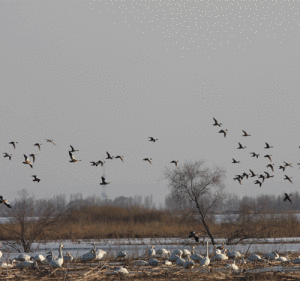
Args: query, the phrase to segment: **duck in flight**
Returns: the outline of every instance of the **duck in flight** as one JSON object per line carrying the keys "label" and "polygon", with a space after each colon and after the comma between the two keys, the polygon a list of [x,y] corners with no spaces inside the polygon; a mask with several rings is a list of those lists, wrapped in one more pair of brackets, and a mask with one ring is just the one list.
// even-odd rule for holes
{"label": "duck in flight", "polygon": [[169,163],[174,163],[175,165],[176,166],[177,166],[179,161],[178,160],[174,160]]}
{"label": "duck in flight", "polygon": [[274,164],[269,164],[265,167],[270,168],[271,168],[272,172],[274,172]]}
{"label": "duck in flight", "polygon": [[256,174],[250,169],[249,170],[251,174],[250,177],[254,177],[258,175]]}
{"label": "duck in flight", "polygon": [[151,165],[152,163],[151,162],[152,158],[144,158],[143,161],[148,161]]}
{"label": "duck in flight", "polygon": [[34,163],[35,162],[35,158],[36,154],[31,154],[28,156],[32,157],[32,162]]}
{"label": "duck in flight", "polygon": [[16,144],[19,142],[17,142],[11,141],[13,142],[9,142],[9,144],[12,144],[15,150],[16,148]]}
{"label": "duck in flight", "polygon": [[219,133],[223,133],[224,135],[225,138],[228,130],[227,129],[223,130],[223,129],[219,131]]}
{"label": "duck in flight", "polygon": [[234,179],[233,177],[233,180],[237,180],[240,184],[241,186],[242,184],[242,182],[241,182],[243,178],[244,177],[242,177],[238,175],[238,177],[237,175]]}
{"label": "duck in flight", "polygon": [[77,162],[82,160],[78,160],[73,157],[75,156],[73,156],[71,151],[69,151],[69,155],[71,159],[72,160],[68,161],[72,163]]}
{"label": "duck in flight", "polygon": [[106,185],[110,183],[111,182],[106,182],[104,177],[103,176],[101,177],[102,181],[100,184],[101,185]]}
{"label": "duck in flight", "polygon": [[255,184],[259,184],[260,188],[262,186],[262,182],[261,182],[258,180],[257,180],[253,183]]}
{"label": "duck in flight", "polygon": [[251,152],[249,153],[253,155],[250,157],[254,157],[258,158],[260,154],[257,154],[253,152]]}
{"label": "duck in flight", "polygon": [[39,143],[35,143],[34,146],[36,146],[40,149],[38,150],[41,150],[41,145],[43,144]]}
{"label": "duck in flight", "polygon": [[46,141],[53,144],[54,146],[55,144],[54,142],[53,139],[52,140],[50,139],[45,139]]}
{"label": "duck in flight", "polygon": [[33,181],[40,182],[41,179],[36,176],[38,175],[32,175],[33,179],[34,177]]}
{"label": "duck in flight", "polygon": [[107,158],[105,159],[111,159],[111,160],[115,157],[111,156],[108,152],[106,152],[107,154]]}
{"label": "duck in flight", "polygon": [[[189,238],[194,238],[196,242],[199,242],[199,234],[196,234],[195,231],[191,231],[189,235]],[[201,241],[200,243],[203,245],[205,244]]]}
{"label": "duck in flight", "polygon": [[4,203],[8,208],[12,208],[10,204],[7,200],[3,199],[3,196],[0,196],[0,203]]}
{"label": "duck in flight", "polygon": [[150,141],[154,142],[158,140],[159,139],[155,139],[152,137],[147,137],[151,139],[148,141]]}
{"label": "duck in flight", "polygon": [[280,164],[279,169],[282,169],[284,172],[286,167],[281,165]]}
{"label": "duck in flight", "polygon": [[30,161],[28,157],[24,154],[25,162],[24,160],[23,164],[27,164],[30,165],[31,168],[33,168],[32,162]]}
{"label": "duck in flight", "polygon": [[243,144],[239,143],[238,142],[239,146],[237,149],[245,149],[246,147],[247,146],[243,146],[241,145]]}
{"label": "duck in flight", "polygon": [[272,163],[272,159],[271,156],[273,155],[265,155],[264,157],[268,158]]}
{"label": "duck in flight", "polygon": [[75,152],[80,150],[75,150],[73,146],[71,145],[70,144],[71,150],[71,152]]}
{"label": "duck in flight", "polygon": [[214,122],[213,126],[217,126],[221,127],[223,124],[218,122],[213,116],[213,119],[215,123]]}
{"label": "duck in flight", "polygon": [[264,171],[265,175],[266,173],[266,178],[273,178],[274,176],[273,174],[272,177],[269,173]]}
{"label": "duck in flight", "polygon": [[288,180],[292,183],[293,183],[291,179],[293,177],[288,177],[286,174],[284,180]]}
{"label": "duck in flight", "polygon": [[121,156],[119,155],[114,158],[119,159],[123,162],[124,162],[123,159],[124,156]]}
{"label": "duck in flight", "polygon": [[285,198],[282,200],[284,201],[288,200],[292,205],[292,201],[291,198],[292,194],[290,194],[288,195],[287,193],[283,193],[285,194]]}
{"label": "duck in flight", "polygon": [[271,146],[266,142],[265,141],[266,147],[263,147],[266,149],[273,148],[273,146]]}
{"label": "duck in flight", "polygon": [[233,162],[231,163],[240,163],[240,161],[238,161],[233,158],[232,157]]}
{"label": "duck in flight", "polygon": [[292,167],[292,163],[288,163],[284,161],[282,162],[284,162],[286,167],[288,167],[286,166]]}
{"label": "duck in flight", "polygon": [[12,154],[4,153],[3,152],[4,156],[2,157],[9,157],[9,160],[11,160]]}
{"label": "duck in flight", "polygon": [[247,137],[252,135],[247,134],[246,131],[242,130],[242,132],[245,134],[241,136]]}

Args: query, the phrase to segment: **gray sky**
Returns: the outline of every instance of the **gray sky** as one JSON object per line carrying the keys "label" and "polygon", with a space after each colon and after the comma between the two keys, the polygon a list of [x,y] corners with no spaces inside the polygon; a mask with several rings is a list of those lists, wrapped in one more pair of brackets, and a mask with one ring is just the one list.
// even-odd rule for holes
{"label": "gray sky", "polygon": [[[300,138],[299,123],[299,1],[101,1],[0,1],[0,82],[1,152],[13,153],[13,159],[0,158],[1,193],[11,201],[17,191],[25,187],[39,197],[82,192],[84,196],[100,195],[103,190],[99,183],[103,172],[110,183],[106,189],[109,197],[154,194],[155,201],[161,203],[169,192],[164,181],[160,181],[165,167],[172,168],[170,160],[179,160],[181,164],[189,160],[206,159],[211,166],[218,165],[227,170],[226,189],[239,195],[276,194],[297,190],[299,184]],[[260,174],[270,161],[262,156],[268,152],[273,155],[275,166],[275,177],[260,188],[249,180],[241,186],[232,180],[233,176],[250,168]],[[117,159],[106,163],[105,168],[90,166],[89,161],[104,160],[106,151],[124,156],[124,163]],[[228,131],[227,139],[218,133],[219,129],[213,126],[213,117],[217,118]],[[37,152],[34,168],[22,164],[24,156]],[[83,161],[70,164],[68,152],[70,143],[79,151],[73,155]],[[284,160],[294,165],[283,174],[278,168]],[[43,179],[39,184],[31,181],[34,173]],[[285,174],[293,177],[293,184],[283,180]],[[275,147],[267,151],[263,148],[267,141]],[[248,147],[244,150],[237,150],[238,141]],[[259,159],[249,157],[252,151],[260,153]],[[253,135],[248,138],[242,137],[242,129]],[[46,138],[54,139],[56,146],[44,142]],[[153,158],[153,165],[141,160],[146,157]],[[32,145],[37,142],[43,143],[41,151]],[[148,142],[150,135],[159,139],[156,143]],[[15,151],[9,141],[19,141]],[[242,162],[231,165],[232,157]]]}

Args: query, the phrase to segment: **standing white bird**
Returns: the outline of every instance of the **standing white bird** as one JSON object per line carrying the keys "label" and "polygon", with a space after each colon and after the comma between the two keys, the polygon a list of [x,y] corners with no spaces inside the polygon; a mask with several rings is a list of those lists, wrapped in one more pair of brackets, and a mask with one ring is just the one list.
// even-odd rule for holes
{"label": "standing white bird", "polygon": [[57,259],[50,261],[50,263],[49,263],[52,268],[55,268],[62,267],[62,265],[64,261],[62,252],[62,248],[65,247],[61,244],[60,243],[59,250],[59,255]]}
{"label": "standing white bird", "polygon": [[192,252],[191,250],[192,255],[190,256],[191,260],[193,260],[195,262],[200,262],[203,257],[202,255],[196,254],[194,248],[195,250],[195,246],[192,246]]}
{"label": "standing white bird", "polygon": [[207,245],[206,258],[205,256],[202,260],[201,258],[200,265],[204,267],[204,266],[208,266],[210,264],[210,260],[208,254],[208,242],[207,240]]}
{"label": "standing white bird", "polygon": [[155,250],[155,246],[151,246],[151,247],[148,251],[148,255],[151,257],[155,256],[156,252]]}

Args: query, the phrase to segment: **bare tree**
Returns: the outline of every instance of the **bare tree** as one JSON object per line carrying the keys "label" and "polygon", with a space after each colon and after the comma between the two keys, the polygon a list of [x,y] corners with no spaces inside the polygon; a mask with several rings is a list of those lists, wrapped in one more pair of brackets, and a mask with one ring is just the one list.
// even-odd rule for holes
{"label": "bare tree", "polygon": [[14,202],[12,209],[6,209],[6,214],[9,219],[7,223],[1,225],[1,234],[5,233],[11,239],[2,243],[9,248],[21,252],[31,252],[32,242],[38,242],[46,232],[54,231],[60,218],[69,211],[67,209],[56,206],[51,200],[47,201],[36,201],[33,196],[30,196],[27,191],[24,189],[18,192],[19,199]]}
{"label": "bare tree", "polygon": [[210,223],[213,217],[213,214],[222,203],[226,196],[223,183],[226,172],[218,167],[214,168],[208,168],[204,166],[205,162],[203,161],[197,161],[193,163],[186,163],[171,170],[167,169],[165,173],[165,179],[167,179],[173,195],[179,199],[185,204],[188,210],[188,214],[198,221],[202,227],[202,232],[210,237],[212,244],[215,244],[213,235],[210,229]]}

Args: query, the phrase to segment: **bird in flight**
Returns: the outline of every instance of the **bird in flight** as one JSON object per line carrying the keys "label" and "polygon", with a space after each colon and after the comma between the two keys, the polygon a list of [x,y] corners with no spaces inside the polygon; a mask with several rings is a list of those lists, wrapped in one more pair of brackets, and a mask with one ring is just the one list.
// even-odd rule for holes
{"label": "bird in flight", "polygon": [[223,133],[224,135],[225,138],[228,130],[227,129],[223,130],[223,129],[219,131],[219,133]]}
{"label": "bird in flight", "polygon": [[284,161],[282,162],[284,162],[286,167],[288,167],[286,166],[292,167],[292,163],[288,163]]}
{"label": "bird in flight", "polygon": [[111,155],[107,152],[106,151],[107,155],[107,158],[105,159],[111,159],[111,160],[115,157],[111,156],[109,156]]}
{"label": "bird in flight", "polygon": [[291,179],[293,177],[288,177],[286,174],[284,180],[288,180],[292,183],[293,183]]}
{"label": "bird in flight", "polygon": [[[189,235],[189,238],[194,238],[196,242],[199,242],[199,234],[196,234],[195,231],[191,231]],[[202,246],[203,244],[203,242],[201,241]]]}
{"label": "bird in flight", "polygon": [[117,158],[121,160],[123,162],[124,162],[123,159],[124,156],[121,156],[119,155],[114,158],[118,159]]}
{"label": "bird in flight", "polygon": [[142,160],[147,161],[151,164],[153,164],[151,162],[152,158],[145,158]]}
{"label": "bird in flight", "polygon": [[242,130],[244,134],[244,135],[241,136],[247,137],[252,135],[247,134],[246,131]]}
{"label": "bird in flight", "polygon": [[12,208],[10,204],[7,200],[3,199],[3,196],[0,196],[0,203],[4,203],[7,207]]}
{"label": "bird in flight", "polygon": [[11,141],[13,142],[9,142],[9,144],[12,144],[15,150],[16,146],[16,144],[19,142],[17,142]]}
{"label": "bird in flight", "polygon": [[287,193],[283,193],[285,194],[285,198],[282,200],[284,201],[288,200],[292,205],[292,201],[291,198],[292,194],[290,194],[288,195]]}
{"label": "bird in flight", "polygon": [[73,146],[71,145],[70,144],[71,150],[71,152],[75,152],[80,150],[75,150]]}
{"label": "bird in flight", "polygon": [[34,177],[33,181],[40,182],[41,179],[36,176],[38,175],[32,175],[33,179]]}
{"label": "bird in flight", "polygon": [[39,143],[35,143],[34,146],[36,146],[40,149],[38,150],[41,150],[41,147],[39,147],[43,144]]}
{"label": "bird in flight", "polygon": [[254,157],[258,158],[260,154],[257,154],[253,152],[249,153],[253,155],[250,157]]}
{"label": "bird in flight", "polygon": [[257,180],[253,183],[255,184],[259,184],[260,188],[262,186],[262,182],[261,182],[258,180]]}
{"label": "bird in flight", "polygon": [[271,156],[273,155],[265,155],[264,157],[268,158],[272,163],[272,159]]}
{"label": "bird in flight", "polygon": [[45,139],[46,141],[53,144],[54,145],[56,144],[53,142],[53,138],[52,140],[50,139]]}
{"label": "bird in flight", "polygon": [[254,177],[258,175],[256,174],[250,169],[249,170],[251,174],[250,177]]}
{"label": "bird in flight", "polygon": [[247,146],[243,146],[241,145],[243,144],[239,143],[238,142],[239,146],[237,149],[245,149],[246,147]]}
{"label": "bird in flight", "polygon": [[213,126],[217,126],[221,127],[222,125],[222,123],[219,123],[213,116],[213,119],[215,123],[214,122]]}
{"label": "bird in flight", "polygon": [[35,158],[36,154],[31,154],[28,156],[32,157],[32,162],[34,163],[35,162]]}
{"label": "bird in flight", "polygon": [[279,165],[279,169],[282,169],[284,172],[286,167],[281,165],[280,167]]}
{"label": "bird in flight", "polygon": [[12,154],[4,153],[3,152],[4,156],[2,157],[9,157],[9,160],[11,160]]}
{"label": "bird in flight", "polygon": [[101,177],[102,181],[100,184],[101,185],[106,185],[110,183],[111,182],[106,182],[104,177],[103,176]]}
{"label": "bird in flight", "polygon": [[176,166],[177,166],[179,161],[178,160],[174,160],[169,163],[174,163],[175,165]]}
{"label": "bird in flight", "polygon": [[23,164],[27,164],[30,165],[31,168],[33,168],[32,162],[30,161],[28,157],[24,154],[25,162],[24,160]]}
{"label": "bird in flight", "polygon": [[159,139],[155,139],[152,137],[147,137],[151,139],[148,141],[150,141],[154,142],[158,140]]}
{"label": "bird in flight", "polygon": [[75,156],[73,156],[71,151],[69,151],[69,155],[71,159],[69,162],[72,162],[70,163],[75,162],[81,161],[82,160],[78,160],[73,157]]}
{"label": "bird in flight", "polygon": [[232,157],[233,162],[231,163],[240,163],[240,161],[238,161],[233,158]]}
{"label": "bird in flight", "polygon": [[266,178],[273,178],[274,176],[273,174],[272,177],[269,173],[264,171],[265,175],[266,173]]}
{"label": "bird in flight", "polygon": [[266,142],[265,141],[266,147],[263,147],[266,149],[273,148],[273,146],[271,146]]}
{"label": "bird in flight", "polygon": [[270,168],[271,168],[271,169],[274,173],[274,164],[269,164],[265,167]]}

